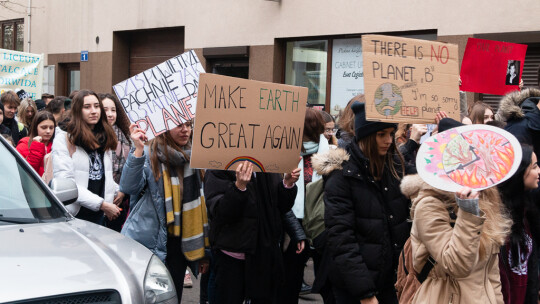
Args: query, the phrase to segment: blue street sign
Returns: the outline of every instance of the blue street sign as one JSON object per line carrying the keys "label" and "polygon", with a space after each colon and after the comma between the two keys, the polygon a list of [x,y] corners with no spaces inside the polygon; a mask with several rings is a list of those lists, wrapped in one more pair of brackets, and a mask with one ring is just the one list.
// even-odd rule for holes
{"label": "blue street sign", "polygon": [[88,51],[81,51],[81,62],[85,62],[88,61],[89,55]]}

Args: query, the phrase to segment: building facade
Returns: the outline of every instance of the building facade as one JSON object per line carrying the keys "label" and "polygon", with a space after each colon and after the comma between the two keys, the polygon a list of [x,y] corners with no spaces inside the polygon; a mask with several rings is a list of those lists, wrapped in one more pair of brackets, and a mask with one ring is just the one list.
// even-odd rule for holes
{"label": "building facade", "polygon": [[[9,0],[0,4],[1,47],[45,54],[44,92],[67,96],[74,89],[89,88],[99,92],[112,92],[113,85],[187,50],[194,49],[207,72],[309,87],[309,103],[323,105],[332,112],[338,111],[355,95],[363,91],[361,60],[362,51],[360,39],[364,34],[382,34],[441,41],[458,44],[460,63],[468,38],[472,37],[527,44],[528,48],[523,77],[525,85],[538,85],[538,67],[540,63],[540,0],[503,1],[499,0],[408,1],[326,0],[214,0],[194,1],[172,0]],[[468,93],[469,104],[475,100],[495,101],[497,97],[487,95]],[[87,61],[81,61],[81,53],[88,51]]]}

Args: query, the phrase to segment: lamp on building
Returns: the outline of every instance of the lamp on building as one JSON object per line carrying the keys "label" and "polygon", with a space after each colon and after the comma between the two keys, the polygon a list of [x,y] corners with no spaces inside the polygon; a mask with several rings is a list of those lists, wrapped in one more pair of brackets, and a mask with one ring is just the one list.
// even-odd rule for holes
{"label": "lamp on building", "polygon": [[99,39],[100,41],[99,36],[96,36],[95,40],[97,45],[98,43],[99,45]]}

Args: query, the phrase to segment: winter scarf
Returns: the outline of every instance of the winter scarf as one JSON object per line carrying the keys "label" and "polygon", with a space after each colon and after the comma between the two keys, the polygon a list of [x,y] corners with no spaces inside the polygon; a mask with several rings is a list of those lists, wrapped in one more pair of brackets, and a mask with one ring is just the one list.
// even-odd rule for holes
{"label": "winter scarf", "polygon": [[[182,246],[182,250],[186,258],[190,261],[194,261],[204,257],[204,251],[205,247],[209,247],[208,230],[208,222],[205,202],[202,194],[201,179],[197,171],[191,169],[188,162],[182,153],[166,146],[168,158],[165,156],[162,145],[157,150],[158,159],[160,160],[163,179],[166,216],[169,234],[177,237],[181,237]],[[186,155],[190,155],[191,151],[185,150]]]}
{"label": "winter scarf", "polygon": [[[301,153],[302,158],[297,167],[302,169],[300,175],[299,179],[296,184],[298,186],[298,190],[295,202],[292,208],[293,212],[297,218],[302,219],[304,218],[304,205],[305,195],[304,188],[305,190],[304,179],[304,157],[316,153],[323,153],[329,150],[328,140],[324,137],[324,133],[320,135],[319,143],[311,142],[304,142],[303,144],[305,152]],[[312,182],[318,181],[321,177],[314,170],[312,178]]]}

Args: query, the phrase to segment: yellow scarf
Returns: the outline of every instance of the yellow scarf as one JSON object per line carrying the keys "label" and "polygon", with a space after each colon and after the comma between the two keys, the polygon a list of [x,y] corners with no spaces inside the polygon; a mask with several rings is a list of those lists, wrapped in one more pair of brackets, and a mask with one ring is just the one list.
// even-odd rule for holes
{"label": "yellow scarf", "polygon": [[[202,191],[200,178],[197,172],[191,169],[188,163],[184,166],[183,179],[194,179],[194,181],[186,184],[194,185],[193,189],[185,189],[180,184],[177,172],[169,172],[164,164],[162,164],[162,172],[164,187],[166,218],[169,234],[177,237],[181,236],[182,246],[182,250],[186,258],[190,261],[194,261],[204,257],[204,251],[205,247],[209,247],[207,212],[204,197]],[[184,197],[196,198],[187,202],[183,202]]]}

